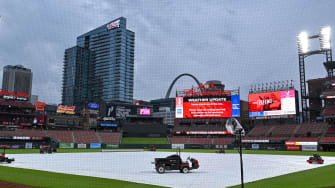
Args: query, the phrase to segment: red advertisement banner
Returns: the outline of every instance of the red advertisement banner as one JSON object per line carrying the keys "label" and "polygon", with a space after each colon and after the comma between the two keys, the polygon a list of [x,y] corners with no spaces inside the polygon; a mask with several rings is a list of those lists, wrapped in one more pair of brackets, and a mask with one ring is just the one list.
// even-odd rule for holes
{"label": "red advertisement banner", "polygon": [[270,93],[251,94],[249,96],[249,112],[253,112],[272,111],[281,110],[281,93],[279,92],[272,92]]}
{"label": "red advertisement banner", "polygon": [[228,117],[232,117],[232,103],[231,101],[228,101],[224,102],[195,102],[197,103],[184,102],[184,118],[215,118]]}
{"label": "red advertisement banner", "polygon": [[300,151],[300,146],[288,145],[287,146],[287,151]]}

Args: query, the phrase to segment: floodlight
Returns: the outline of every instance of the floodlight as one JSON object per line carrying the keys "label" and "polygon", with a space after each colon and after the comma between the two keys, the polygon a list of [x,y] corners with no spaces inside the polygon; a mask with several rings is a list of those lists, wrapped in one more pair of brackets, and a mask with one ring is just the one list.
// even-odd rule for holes
{"label": "floodlight", "polygon": [[301,54],[308,52],[308,36],[307,32],[302,32],[298,35],[297,39],[298,37],[298,53]]}
{"label": "floodlight", "polygon": [[321,50],[330,49],[331,49],[331,40],[330,36],[331,32],[331,28],[329,27],[325,27],[321,29],[320,32],[319,41],[320,39],[320,46]]}

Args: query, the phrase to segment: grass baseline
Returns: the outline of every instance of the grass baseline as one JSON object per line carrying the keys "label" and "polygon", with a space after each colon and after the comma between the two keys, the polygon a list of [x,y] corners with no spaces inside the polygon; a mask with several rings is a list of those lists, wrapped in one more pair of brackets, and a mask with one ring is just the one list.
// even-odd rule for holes
{"label": "grass baseline", "polygon": [[151,185],[119,180],[110,179],[76,175],[59,173],[36,170],[9,167],[5,166],[0,166],[0,180],[16,183],[34,186],[46,187],[59,188],[75,187],[86,188],[101,188],[120,187],[120,188],[124,187],[145,188],[157,188],[162,186]]}
{"label": "grass baseline", "polygon": [[[245,187],[252,188],[266,187],[277,188],[294,188],[301,187],[305,188],[326,187],[335,186],[334,171],[335,173],[335,165],[327,165],[329,166],[324,166],[312,169],[291,173],[283,175],[265,179],[259,180],[253,182],[245,183]],[[241,187],[241,185],[235,185],[230,188],[237,188]],[[318,165],[317,163],[313,165]]]}

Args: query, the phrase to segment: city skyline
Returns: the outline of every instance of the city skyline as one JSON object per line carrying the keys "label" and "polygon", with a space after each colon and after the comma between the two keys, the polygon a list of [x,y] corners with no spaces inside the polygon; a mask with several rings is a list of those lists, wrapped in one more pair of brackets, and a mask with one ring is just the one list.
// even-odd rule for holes
{"label": "city skyline", "polygon": [[[170,84],[177,75],[184,73],[190,73],[196,77],[202,82],[209,80],[219,80],[229,89],[241,88],[241,99],[246,100],[250,85],[281,80],[294,80],[295,88],[299,91],[299,72],[296,36],[302,31],[306,31],[310,34],[317,34],[322,27],[329,26],[334,30],[335,26],[335,21],[331,19],[331,10],[335,2],[325,1],[321,3],[305,1],[283,2],[257,2],[239,1],[230,2],[212,1],[208,3],[204,1],[189,2],[167,2],[131,1],[113,2],[104,1],[68,2],[64,1],[60,3],[29,1],[28,5],[23,3],[4,1],[0,9],[0,62],[1,72],[5,65],[12,65],[21,64],[31,69],[34,74],[32,94],[39,95],[41,101],[49,103],[61,103],[62,70],[64,50],[75,44],[75,37],[83,33],[121,16],[127,18],[129,28],[136,33],[134,95],[135,99],[149,100],[163,98]],[[306,59],[306,79],[318,78],[327,76],[322,64],[324,56],[317,56]],[[176,85],[173,90],[180,90],[192,87],[195,83],[190,78],[183,78]]]}

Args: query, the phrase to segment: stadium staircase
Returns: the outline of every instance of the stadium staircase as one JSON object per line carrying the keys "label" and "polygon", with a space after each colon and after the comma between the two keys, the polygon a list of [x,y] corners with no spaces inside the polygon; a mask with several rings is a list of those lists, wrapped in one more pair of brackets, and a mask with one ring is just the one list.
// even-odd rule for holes
{"label": "stadium staircase", "polygon": [[290,139],[290,140],[294,138],[294,136],[301,127],[301,124],[298,124],[293,132],[293,134],[291,134]]}
{"label": "stadium staircase", "polygon": [[71,131],[71,135],[72,137],[73,143],[76,143],[76,141],[73,131]]}
{"label": "stadium staircase", "polygon": [[275,126],[272,126],[265,134],[265,136],[268,136],[271,132],[272,134],[273,129],[274,131]]}
{"label": "stadium staircase", "polygon": [[326,135],[328,131],[329,127],[328,125],[328,128],[325,129],[320,137],[320,139],[318,141],[320,144],[321,140],[323,140],[323,139]]}
{"label": "stadium staircase", "polygon": [[95,132],[96,136],[100,143],[104,143],[103,142],[99,134],[97,133],[99,132]]}

